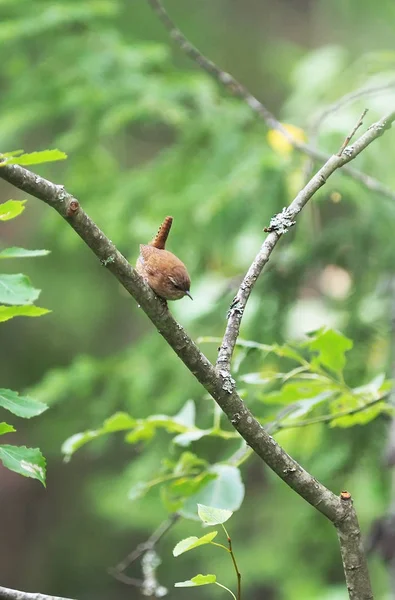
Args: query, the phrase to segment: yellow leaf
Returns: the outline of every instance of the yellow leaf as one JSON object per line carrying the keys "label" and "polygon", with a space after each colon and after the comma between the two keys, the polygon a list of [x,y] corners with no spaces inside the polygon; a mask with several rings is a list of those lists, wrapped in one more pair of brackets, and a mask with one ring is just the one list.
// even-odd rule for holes
{"label": "yellow leaf", "polygon": [[[267,134],[267,140],[272,149],[281,155],[285,157],[289,155],[293,149],[291,144],[281,132],[273,129],[270,129]],[[304,132],[302,129],[291,124],[286,124],[282,123],[283,128],[293,137],[300,142],[306,142],[306,137]]]}

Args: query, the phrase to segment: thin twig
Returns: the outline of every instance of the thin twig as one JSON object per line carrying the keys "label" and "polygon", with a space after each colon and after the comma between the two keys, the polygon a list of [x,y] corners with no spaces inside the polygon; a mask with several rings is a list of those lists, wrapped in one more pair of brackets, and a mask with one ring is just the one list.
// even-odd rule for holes
{"label": "thin twig", "polygon": [[112,575],[118,574],[122,572],[127,568],[144,553],[154,549],[156,545],[174,525],[179,520],[180,516],[178,513],[173,513],[165,520],[158,527],[145,542],[140,543],[136,548],[114,567],[109,570]]}
{"label": "thin twig", "polygon": [[364,150],[372,141],[381,136],[386,129],[390,128],[392,123],[395,119],[395,110],[373,125],[350,147],[345,148],[341,156],[333,155],[299,193],[287,208],[273,219],[273,224],[266,229],[270,232],[244,278],[229,310],[227,326],[217,359],[217,368],[229,372],[234,349],[239,333],[241,322],[248,299],[255,284],[264,267],[268,262],[272,252],[280,238],[287,230],[287,226],[293,224],[293,220],[315,193],[319,189],[325,184],[329,176]]}
{"label": "thin twig", "polygon": [[[301,427],[305,427],[311,425],[325,423],[329,423],[339,418],[350,416],[360,413],[385,400],[389,396],[387,394],[366,403],[362,406],[346,411],[340,411],[336,413],[324,415],[300,421],[282,423],[281,420],[277,421],[274,428],[270,431],[274,433],[281,430]],[[288,414],[283,417],[285,418],[293,415]]]}
{"label": "thin twig", "polygon": [[346,137],[337,154],[337,156],[341,156],[343,152],[350,142],[354,136],[356,132],[363,124],[363,120],[366,115],[369,109],[365,108],[358,120],[354,128],[348,136]]}
{"label": "thin twig", "polygon": [[241,600],[241,574],[239,570],[233,550],[232,545],[232,541],[230,536],[227,530],[223,524],[222,525],[222,526],[227,537],[228,544],[228,548],[233,564],[236,573],[237,579],[237,600]]}
{"label": "thin twig", "polygon": [[[257,98],[251,94],[247,88],[240,83],[230,74],[222,70],[214,63],[201,53],[185,36],[169,16],[160,0],[146,0],[148,2],[168,31],[172,39],[178,44],[182,51],[201,67],[230,93],[244,101],[266,124],[269,128],[280,132],[294,149],[320,162],[326,161],[330,158],[328,154],[297,140],[293,136]],[[390,199],[395,201],[395,192],[374,178],[351,167],[345,166],[342,172],[361,183],[371,191],[377,192]]]}
{"label": "thin twig", "polygon": [[365,86],[346,94],[322,110],[317,116],[313,118],[311,125],[308,130],[315,134],[316,134],[324,120],[330,115],[336,112],[348,104],[363,97],[375,95],[390,89],[395,88],[395,80],[391,80],[385,84],[374,85],[369,87]]}

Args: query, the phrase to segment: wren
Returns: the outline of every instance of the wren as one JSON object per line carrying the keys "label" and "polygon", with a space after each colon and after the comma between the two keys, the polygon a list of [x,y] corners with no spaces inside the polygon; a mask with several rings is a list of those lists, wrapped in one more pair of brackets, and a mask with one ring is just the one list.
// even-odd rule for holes
{"label": "wren", "polygon": [[175,300],[180,299],[186,295],[192,299],[190,292],[190,278],[187,270],[183,262],[172,253],[165,249],[166,242],[172,225],[173,219],[171,216],[167,216],[160,227],[156,237],[148,245],[140,244],[140,254],[136,264],[136,270],[143,277],[158,296],[166,300]]}

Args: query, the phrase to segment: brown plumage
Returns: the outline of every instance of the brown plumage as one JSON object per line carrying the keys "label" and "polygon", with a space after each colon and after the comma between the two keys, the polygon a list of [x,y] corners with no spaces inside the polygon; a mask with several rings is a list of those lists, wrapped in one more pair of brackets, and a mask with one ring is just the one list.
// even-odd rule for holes
{"label": "brown plumage", "polygon": [[159,249],[165,249],[166,242],[173,222],[173,218],[171,216],[167,216],[164,220],[160,227],[156,236],[150,244],[152,246]]}
{"label": "brown plumage", "polygon": [[190,292],[190,278],[186,268],[182,261],[173,254],[165,249],[166,242],[173,222],[173,218],[168,215],[163,222],[154,240],[148,245],[144,244],[140,245],[140,255],[136,264],[136,270],[147,282],[157,295],[166,300],[177,300],[187,295],[192,299]]}

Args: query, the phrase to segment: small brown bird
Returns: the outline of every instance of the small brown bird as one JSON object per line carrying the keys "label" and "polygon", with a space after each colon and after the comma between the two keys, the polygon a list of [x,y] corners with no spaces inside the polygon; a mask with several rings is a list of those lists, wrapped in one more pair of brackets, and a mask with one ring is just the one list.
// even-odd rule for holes
{"label": "small brown bird", "polygon": [[136,270],[147,282],[157,295],[166,300],[175,300],[180,299],[186,295],[192,299],[190,292],[190,278],[186,268],[182,261],[177,258],[174,254],[164,249],[172,225],[173,219],[171,216],[167,216],[160,227],[156,236],[152,242],[148,245],[140,244],[140,254],[136,264]]}

